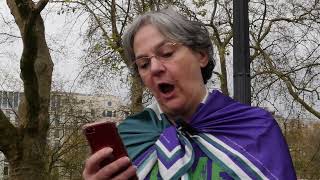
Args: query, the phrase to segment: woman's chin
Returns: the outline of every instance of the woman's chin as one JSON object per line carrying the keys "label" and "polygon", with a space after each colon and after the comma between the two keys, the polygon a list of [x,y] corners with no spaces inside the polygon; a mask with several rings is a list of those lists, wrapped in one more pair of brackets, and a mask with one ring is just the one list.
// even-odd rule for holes
{"label": "woman's chin", "polygon": [[183,112],[185,108],[186,110],[185,103],[168,103],[163,106],[160,106],[164,113],[165,113],[172,116],[180,116],[184,113]]}

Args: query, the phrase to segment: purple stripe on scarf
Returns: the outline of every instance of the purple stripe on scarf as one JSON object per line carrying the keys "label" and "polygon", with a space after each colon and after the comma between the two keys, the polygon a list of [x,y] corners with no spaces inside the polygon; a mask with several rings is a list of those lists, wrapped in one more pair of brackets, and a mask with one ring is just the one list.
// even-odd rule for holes
{"label": "purple stripe on scarf", "polygon": [[180,151],[181,153],[175,157],[169,160],[166,158],[162,156],[158,153],[157,156],[158,154],[158,160],[160,160],[164,166],[168,169],[175,163],[180,159],[183,157],[184,153],[184,151]]}
{"label": "purple stripe on scarf", "polygon": [[177,161],[183,157],[185,153],[185,149],[184,147],[185,145],[180,142],[177,136],[177,133],[175,127],[172,126],[164,130],[159,139],[163,146],[167,148],[167,150],[171,151],[175,148],[179,146],[182,148],[176,152],[174,156],[170,157],[165,156],[168,154],[162,155],[164,154],[159,153],[160,151],[163,152],[163,150],[158,147],[156,148],[158,149],[157,152],[158,158],[167,169],[171,167]]}
{"label": "purple stripe on scarf", "polygon": [[171,126],[171,127],[165,129],[161,135],[160,134],[159,142],[160,140],[162,144],[166,147],[168,151],[172,151],[179,143],[179,139],[177,137],[177,133],[175,127]]}
{"label": "purple stripe on scarf", "polygon": [[154,152],[156,148],[154,147],[156,146],[152,146],[144,152],[133,161],[133,163],[134,165],[139,167],[143,162],[146,158],[152,154],[152,152]]}
{"label": "purple stripe on scarf", "polygon": [[241,153],[261,170],[265,174],[270,178],[274,178],[270,172],[280,179],[295,179],[295,174],[289,152],[285,141],[282,135],[281,131],[276,122],[269,113],[262,109],[248,106],[237,102],[229,97],[225,96],[218,91],[213,91],[209,96],[205,104],[201,104],[191,119],[190,124],[195,129],[200,132],[210,133]]}

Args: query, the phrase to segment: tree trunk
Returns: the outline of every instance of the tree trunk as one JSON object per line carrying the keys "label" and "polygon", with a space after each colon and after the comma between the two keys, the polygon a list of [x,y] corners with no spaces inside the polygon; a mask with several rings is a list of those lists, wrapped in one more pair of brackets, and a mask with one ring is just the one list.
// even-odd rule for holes
{"label": "tree trunk", "polygon": [[23,139],[20,146],[16,149],[11,149],[12,152],[14,152],[13,157],[8,157],[9,161],[9,170],[10,180],[19,180],[32,179],[43,180],[48,179],[49,175],[48,176],[46,168],[47,160],[46,155],[44,151],[44,147],[45,142],[41,142],[41,139],[32,137],[27,137],[26,138],[27,134]]}
{"label": "tree trunk", "polygon": [[[41,0],[36,4],[31,0],[7,0],[7,5],[9,6],[11,13],[14,17],[20,31],[23,43],[23,51],[20,62],[21,76],[24,86],[24,96],[19,104],[18,121],[18,127],[14,127],[7,118],[0,116],[1,125],[0,126],[0,149],[5,155],[9,162],[9,175],[11,180],[23,180],[28,179],[43,180],[48,179],[47,168],[47,157],[46,153],[47,141],[47,134],[49,126],[49,109],[50,93],[52,77],[53,65],[47,44],[46,45],[44,23],[40,13],[49,1],[47,0]],[[6,141],[3,137],[10,137],[10,142]],[[11,128],[11,131],[6,130]]]}
{"label": "tree trunk", "polygon": [[228,87],[227,71],[225,55],[225,47],[219,47],[219,51],[220,65],[221,72],[220,81],[220,88],[223,94],[226,94],[224,95],[229,96]]}
{"label": "tree trunk", "polygon": [[131,95],[131,101],[130,110],[132,114],[142,111],[143,108],[142,103],[143,89],[143,85],[141,80],[138,74],[136,73],[135,72],[132,76],[132,83],[130,87]]}

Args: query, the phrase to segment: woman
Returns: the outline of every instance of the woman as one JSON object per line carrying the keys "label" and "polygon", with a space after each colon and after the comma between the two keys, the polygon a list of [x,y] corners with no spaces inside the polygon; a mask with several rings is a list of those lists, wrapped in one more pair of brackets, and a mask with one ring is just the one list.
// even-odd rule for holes
{"label": "woman", "polygon": [[123,39],[124,47],[128,57],[132,61],[144,84],[154,95],[156,102],[148,107],[142,112],[127,118],[118,128],[129,154],[131,160],[137,169],[130,165],[129,159],[120,159],[108,165],[101,169],[97,168],[100,161],[111,155],[111,149],[107,148],[100,151],[91,156],[86,163],[84,174],[85,179],[104,177],[109,178],[116,174],[118,179],[124,179],[134,177],[135,171],[140,179],[296,179],[287,145],[277,124],[270,114],[262,109],[241,104],[224,95],[218,91],[208,92],[205,85],[211,76],[214,65],[212,46],[207,29],[199,22],[188,20],[170,8],[157,12],[147,13],[137,18],[128,29]]}

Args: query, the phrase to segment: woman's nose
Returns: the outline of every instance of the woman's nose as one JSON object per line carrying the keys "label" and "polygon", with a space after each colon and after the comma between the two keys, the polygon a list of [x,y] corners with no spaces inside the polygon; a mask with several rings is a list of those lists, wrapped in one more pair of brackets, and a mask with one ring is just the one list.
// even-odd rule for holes
{"label": "woman's nose", "polygon": [[159,75],[159,73],[164,72],[166,68],[165,67],[163,63],[155,56],[153,56],[152,58],[151,56],[150,63],[150,71],[152,75]]}

